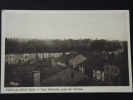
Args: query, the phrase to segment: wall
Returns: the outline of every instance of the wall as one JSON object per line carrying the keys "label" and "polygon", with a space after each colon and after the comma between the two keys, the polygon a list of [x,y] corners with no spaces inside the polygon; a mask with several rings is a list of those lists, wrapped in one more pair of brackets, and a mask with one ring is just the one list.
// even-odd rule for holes
{"label": "wall", "polygon": [[[22,64],[23,63],[27,61],[28,59],[32,59],[35,58],[36,55],[40,56],[39,57],[39,59],[51,57],[55,57],[54,58],[62,56],[62,53],[33,53],[27,54],[29,53],[26,53],[22,54],[6,54],[5,57],[5,63],[10,64],[19,64],[19,62],[20,60]],[[27,58],[26,59],[26,57],[27,57]]]}
{"label": "wall", "polygon": [[94,69],[93,72],[93,78],[95,78],[99,80],[104,81],[104,72],[99,70]]}
{"label": "wall", "polygon": [[119,81],[120,69],[118,66],[110,65],[105,65],[104,67],[105,77],[104,75],[105,79],[105,82],[109,84],[110,85],[116,84],[115,85],[119,84]]}
{"label": "wall", "polygon": [[84,73],[85,73],[85,71],[84,66],[79,66],[79,72]]}

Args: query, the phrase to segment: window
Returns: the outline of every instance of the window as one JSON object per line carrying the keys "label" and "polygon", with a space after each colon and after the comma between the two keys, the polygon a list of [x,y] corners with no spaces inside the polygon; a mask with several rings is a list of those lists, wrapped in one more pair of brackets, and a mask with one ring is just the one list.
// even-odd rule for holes
{"label": "window", "polygon": [[71,74],[71,78],[74,78],[74,73],[72,72]]}
{"label": "window", "polygon": [[97,76],[95,74],[94,78],[97,79]]}
{"label": "window", "polygon": [[111,68],[111,72],[113,72],[113,68]]}
{"label": "window", "polygon": [[102,74],[102,71],[100,71],[100,74]]}
{"label": "window", "polygon": [[108,75],[107,73],[105,77],[107,78],[105,78],[107,82],[108,80]]}
{"label": "window", "polygon": [[114,78],[112,74],[110,77],[111,82],[112,81],[113,83]]}
{"label": "window", "polygon": [[100,77],[101,82],[102,81],[102,77]]}
{"label": "window", "polygon": [[117,73],[117,68],[116,69],[115,67],[114,72]]}
{"label": "window", "polygon": [[85,73],[85,69],[84,70],[83,68],[82,73]]}

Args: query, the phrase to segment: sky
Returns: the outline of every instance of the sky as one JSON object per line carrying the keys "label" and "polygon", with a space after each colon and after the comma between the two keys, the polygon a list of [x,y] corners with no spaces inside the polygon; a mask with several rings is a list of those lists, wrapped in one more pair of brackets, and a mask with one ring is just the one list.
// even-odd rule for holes
{"label": "sky", "polygon": [[7,10],[3,11],[2,12],[3,16],[2,19],[4,23],[5,24],[1,26],[4,27],[5,36],[8,38],[25,38],[44,39],[83,39],[87,38],[94,39],[99,39],[118,40],[127,40],[128,28],[129,30],[128,24],[129,24],[127,11],[81,11],[55,11],[44,11],[11,11]]}

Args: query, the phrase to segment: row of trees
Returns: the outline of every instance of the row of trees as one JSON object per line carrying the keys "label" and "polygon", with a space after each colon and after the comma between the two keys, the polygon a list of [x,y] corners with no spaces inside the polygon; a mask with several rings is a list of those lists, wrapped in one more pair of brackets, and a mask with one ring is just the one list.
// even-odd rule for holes
{"label": "row of trees", "polygon": [[[114,41],[100,40],[83,39],[73,40],[74,39],[60,40],[46,40],[32,39],[26,40],[20,39],[16,39],[6,38],[5,41],[5,49],[6,53],[34,53],[41,52],[39,53],[44,52],[64,52],[73,51],[82,52],[95,51],[93,50],[100,51],[111,51],[115,50],[119,48],[121,48],[120,42],[118,41]],[[124,46],[126,46],[126,42],[121,42]]]}

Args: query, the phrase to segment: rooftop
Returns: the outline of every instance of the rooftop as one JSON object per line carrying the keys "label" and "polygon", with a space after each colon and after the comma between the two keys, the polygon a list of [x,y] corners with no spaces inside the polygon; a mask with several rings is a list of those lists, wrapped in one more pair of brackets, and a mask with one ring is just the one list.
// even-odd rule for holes
{"label": "rooftop", "polygon": [[86,60],[80,63],[79,66],[84,66],[86,68],[92,67],[91,64],[90,60],[88,59],[86,59]]}
{"label": "rooftop", "polygon": [[102,71],[104,71],[104,65],[102,66],[95,66],[94,69]]}
{"label": "rooftop", "polygon": [[60,57],[57,58],[58,61],[64,62],[68,61],[73,58],[81,54],[77,53],[69,53],[71,54],[64,55]]}
{"label": "rooftop", "polygon": [[41,72],[41,80],[43,80],[61,71],[67,68],[67,67],[59,65],[56,65],[56,66],[46,69],[42,69]]}
{"label": "rooftop", "polygon": [[129,66],[127,65],[128,63],[128,57],[122,54],[120,54],[116,56],[112,59],[108,60],[105,64],[108,64],[117,66],[121,67],[119,66]]}
{"label": "rooftop", "polygon": [[[79,72],[74,70],[70,68],[67,68],[63,70],[58,73],[55,74],[41,81],[41,86],[72,86],[79,82],[80,81],[81,81],[87,78],[87,75],[80,73]],[[71,73],[74,73],[74,77],[72,79],[71,77]]]}

